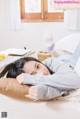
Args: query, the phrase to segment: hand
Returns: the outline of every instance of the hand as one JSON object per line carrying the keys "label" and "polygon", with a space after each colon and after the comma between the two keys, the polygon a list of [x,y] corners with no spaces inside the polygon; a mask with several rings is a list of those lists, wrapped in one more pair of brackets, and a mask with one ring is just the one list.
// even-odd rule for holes
{"label": "hand", "polygon": [[29,92],[28,93],[30,94],[26,95],[24,96],[27,97],[35,101],[39,100],[38,99],[38,91],[37,86],[32,86],[29,88]]}
{"label": "hand", "polygon": [[17,79],[18,83],[22,84],[24,79],[25,73],[23,73],[19,75],[15,78]]}

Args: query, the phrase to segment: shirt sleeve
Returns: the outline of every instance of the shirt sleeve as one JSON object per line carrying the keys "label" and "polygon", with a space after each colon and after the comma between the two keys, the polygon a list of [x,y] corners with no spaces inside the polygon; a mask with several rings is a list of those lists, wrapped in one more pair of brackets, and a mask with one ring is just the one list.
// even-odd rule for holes
{"label": "shirt sleeve", "polygon": [[58,58],[50,57],[52,58],[49,58],[44,61],[43,60],[43,64],[44,64],[48,67],[53,71],[56,72],[58,68],[62,65],[63,65],[63,61],[62,63],[59,59],[58,61]]}
{"label": "shirt sleeve", "polygon": [[60,73],[56,73],[52,75],[47,75],[47,76],[39,74],[34,75],[30,75],[25,73],[23,81],[23,84],[40,85],[41,83],[41,85],[46,84],[44,85],[48,85],[61,90],[68,90],[80,88],[80,78],[76,73],[71,71],[66,71],[68,72]]}
{"label": "shirt sleeve", "polygon": [[65,91],[61,91],[56,88],[50,87],[52,86],[40,85],[35,86],[37,87],[37,100],[41,100],[39,99],[45,100],[55,98],[61,96],[66,93]]}

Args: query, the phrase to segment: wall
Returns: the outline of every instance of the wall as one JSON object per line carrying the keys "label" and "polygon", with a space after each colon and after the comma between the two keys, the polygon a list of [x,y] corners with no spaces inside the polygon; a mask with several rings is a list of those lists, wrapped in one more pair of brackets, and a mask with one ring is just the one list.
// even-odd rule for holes
{"label": "wall", "polygon": [[71,33],[74,33],[69,31],[68,31],[64,29],[64,25],[63,21],[62,23],[51,23],[53,22],[49,23],[22,23],[22,28],[19,30],[12,30],[9,28],[8,27],[7,21],[6,10],[5,8],[7,0],[0,0],[0,51],[5,49],[7,48],[14,47],[19,48],[23,48],[25,46],[32,49],[37,50],[45,50],[46,48],[45,43],[44,36],[47,30],[49,31],[50,30],[53,34],[54,42],[56,42],[65,36]]}

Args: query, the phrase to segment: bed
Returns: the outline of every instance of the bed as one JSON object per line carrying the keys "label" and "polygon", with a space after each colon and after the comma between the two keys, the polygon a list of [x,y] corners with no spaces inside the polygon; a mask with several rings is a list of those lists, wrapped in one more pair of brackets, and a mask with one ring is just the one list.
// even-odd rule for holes
{"label": "bed", "polygon": [[7,112],[7,119],[65,119],[63,118],[68,119],[79,119],[80,117],[80,104],[76,102],[75,104],[75,102],[59,101],[49,100],[51,101],[33,102],[25,102],[24,100],[24,102],[17,100],[12,99],[8,97],[1,95],[0,96],[0,113],[3,112]]}
{"label": "bed", "polygon": [[[68,119],[79,119],[80,117],[80,100],[77,100],[77,101],[73,99],[74,100],[56,99],[54,101],[54,99],[46,101],[38,101],[38,102],[27,100],[28,101],[24,100],[21,100],[15,99],[11,97],[1,94],[0,95],[0,119],[4,117],[1,116],[5,116],[6,112],[7,114],[5,118],[8,119],[65,119],[63,118]],[[75,49],[77,45],[80,41],[80,34],[73,34],[68,36],[67,36],[62,39],[57,43],[56,43],[55,47],[55,51],[60,51],[58,50],[66,51],[70,53],[74,53],[73,52]],[[79,67],[78,70],[79,72]]]}

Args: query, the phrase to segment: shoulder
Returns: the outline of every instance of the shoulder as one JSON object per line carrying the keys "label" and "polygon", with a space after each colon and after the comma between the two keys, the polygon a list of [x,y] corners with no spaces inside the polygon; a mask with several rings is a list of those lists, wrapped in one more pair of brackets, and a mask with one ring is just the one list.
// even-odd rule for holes
{"label": "shoulder", "polygon": [[44,61],[43,60],[43,64],[44,64],[48,67],[55,72],[58,71],[56,70],[64,64],[56,58],[52,57],[50,58],[49,58]]}
{"label": "shoulder", "polygon": [[56,58],[50,57],[52,58],[47,58],[45,61],[41,62],[47,66],[49,66],[53,64],[56,60]]}

